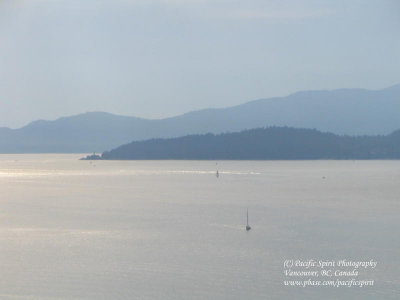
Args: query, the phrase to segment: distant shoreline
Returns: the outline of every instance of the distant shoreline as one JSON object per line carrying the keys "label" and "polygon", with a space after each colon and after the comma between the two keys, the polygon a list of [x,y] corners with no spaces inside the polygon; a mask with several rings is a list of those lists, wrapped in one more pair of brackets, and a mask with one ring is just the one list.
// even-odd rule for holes
{"label": "distant shoreline", "polygon": [[366,136],[354,136],[336,135],[332,133],[325,133],[312,129],[301,129],[286,127],[271,127],[247,130],[235,133],[195,135],[190,135],[176,138],[164,139],[153,139],[142,141],[136,141],[105,152],[100,155],[89,155],[81,159],[88,160],[387,160],[400,159],[400,130],[388,135]]}

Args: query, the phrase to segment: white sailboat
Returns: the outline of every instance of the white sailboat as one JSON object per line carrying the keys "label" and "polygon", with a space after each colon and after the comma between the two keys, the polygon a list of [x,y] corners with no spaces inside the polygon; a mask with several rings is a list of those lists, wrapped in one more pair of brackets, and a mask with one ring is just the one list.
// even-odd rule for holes
{"label": "white sailboat", "polygon": [[247,210],[247,220],[246,231],[247,231],[251,230],[251,227],[249,226],[249,222],[248,219],[249,221],[248,212],[248,208]]}

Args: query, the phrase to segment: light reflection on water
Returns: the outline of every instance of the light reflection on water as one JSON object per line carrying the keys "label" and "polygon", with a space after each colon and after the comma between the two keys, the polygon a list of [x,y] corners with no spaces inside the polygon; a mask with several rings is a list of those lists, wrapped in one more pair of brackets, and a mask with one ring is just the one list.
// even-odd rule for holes
{"label": "light reflection on water", "polygon": [[[215,171],[206,171],[184,170],[121,170],[105,171],[101,170],[97,171],[70,171],[48,170],[37,170],[15,169],[2,169],[0,172],[0,177],[7,178],[7,177],[11,178],[20,177],[18,178],[26,177],[33,178],[31,177],[54,176],[104,176],[127,175],[135,176],[158,175],[187,175],[191,174],[198,175],[206,175],[215,174]],[[223,175],[259,175],[262,173],[256,172],[226,171],[222,171],[218,173],[222,176]]]}
{"label": "light reflection on water", "polygon": [[[396,161],[303,161],[281,162],[243,161],[189,161],[111,161],[91,162],[77,160],[84,155],[0,155],[0,299],[365,299],[397,299],[400,286],[399,196],[400,163]],[[377,280],[375,287],[346,289],[288,288],[283,286],[283,261],[288,258],[343,259],[376,259],[379,265],[375,271],[364,275]],[[247,208],[249,208],[252,230],[248,233],[244,229]],[[218,167],[220,178],[214,176]]]}

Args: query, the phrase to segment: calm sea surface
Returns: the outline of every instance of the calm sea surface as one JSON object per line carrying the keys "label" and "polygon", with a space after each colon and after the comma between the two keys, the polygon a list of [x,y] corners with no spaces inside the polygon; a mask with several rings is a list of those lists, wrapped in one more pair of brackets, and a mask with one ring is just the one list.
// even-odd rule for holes
{"label": "calm sea surface", "polygon": [[[84,155],[0,155],[0,299],[275,299],[400,299],[400,161],[218,161],[78,161]],[[374,280],[374,286],[358,287],[292,287],[284,285],[284,280],[293,279],[284,275],[286,259],[377,261],[377,268],[361,270],[355,280]],[[249,210],[251,231],[245,232],[247,206]],[[218,168],[221,177],[214,176]]]}

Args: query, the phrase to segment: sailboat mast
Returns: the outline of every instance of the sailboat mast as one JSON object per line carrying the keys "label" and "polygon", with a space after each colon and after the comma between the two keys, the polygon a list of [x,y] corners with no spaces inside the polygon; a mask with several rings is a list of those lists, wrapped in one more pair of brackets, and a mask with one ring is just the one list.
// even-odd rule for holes
{"label": "sailboat mast", "polygon": [[250,225],[249,227],[248,216],[248,207],[247,210],[247,220],[246,231],[252,230],[251,229]]}

